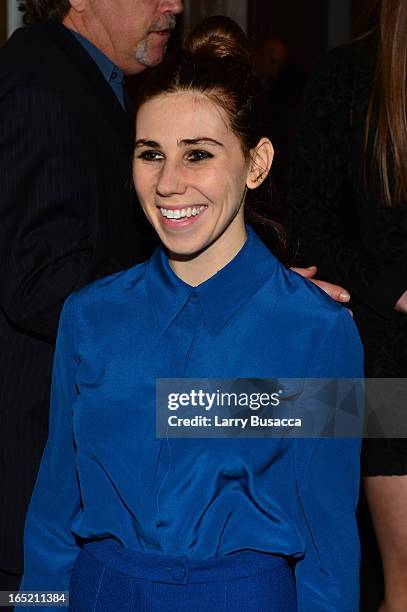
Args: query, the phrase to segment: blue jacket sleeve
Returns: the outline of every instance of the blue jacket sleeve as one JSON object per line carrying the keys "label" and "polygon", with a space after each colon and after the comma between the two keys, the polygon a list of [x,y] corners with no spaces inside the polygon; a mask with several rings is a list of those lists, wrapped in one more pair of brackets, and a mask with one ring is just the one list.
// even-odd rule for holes
{"label": "blue jacket sleeve", "polygon": [[[359,576],[360,554],[358,533],[356,521],[356,509],[359,493],[360,465],[360,450],[361,442],[359,438],[295,439],[297,487],[303,521],[303,535],[305,543],[305,555],[296,565],[297,596],[300,612],[354,612],[359,609]],[[343,308],[317,350],[308,369],[308,377],[313,378],[363,378],[363,351],[356,328],[349,313]],[[364,410],[360,405],[360,418]]]}
{"label": "blue jacket sleeve", "polygon": [[[52,381],[49,436],[41,462],[39,472],[30,503],[25,525],[24,538],[24,574],[19,591],[68,591],[71,571],[80,549],[71,530],[71,525],[76,514],[80,511],[81,501],[75,459],[75,451],[72,416],[72,407],[77,395],[75,382],[78,365],[73,344],[73,339],[75,324],[72,305],[74,301],[71,296],[65,303],[61,317],[55,351]],[[37,607],[24,607],[24,609],[51,611],[54,607]],[[59,606],[54,610],[62,610]]]}

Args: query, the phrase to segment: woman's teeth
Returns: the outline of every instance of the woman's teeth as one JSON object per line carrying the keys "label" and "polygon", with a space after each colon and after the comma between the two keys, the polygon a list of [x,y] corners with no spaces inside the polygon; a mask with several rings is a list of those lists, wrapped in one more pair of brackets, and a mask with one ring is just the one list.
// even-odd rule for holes
{"label": "woman's teeth", "polygon": [[208,206],[199,206],[197,207],[192,207],[177,209],[169,209],[161,208],[161,214],[165,217],[169,219],[178,219],[194,217],[202,213]]}

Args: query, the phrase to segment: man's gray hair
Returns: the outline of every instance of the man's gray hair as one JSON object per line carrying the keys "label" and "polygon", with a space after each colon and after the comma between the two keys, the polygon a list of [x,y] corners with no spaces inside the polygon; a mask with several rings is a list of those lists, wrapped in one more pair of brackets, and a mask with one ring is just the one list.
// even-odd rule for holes
{"label": "man's gray hair", "polygon": [[69,10],[70,6],[69,0],[24,0],[19,3],[19,10],[23,12],[23,20],[26,25],[28,25],[36,21],[53,20],[61,21],[65,17]]}

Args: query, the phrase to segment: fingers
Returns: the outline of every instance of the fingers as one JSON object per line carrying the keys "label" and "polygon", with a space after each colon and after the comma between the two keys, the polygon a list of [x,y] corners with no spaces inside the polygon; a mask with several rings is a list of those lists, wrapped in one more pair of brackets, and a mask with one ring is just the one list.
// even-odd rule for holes
{"label": "fingers", "polygon": [[305,278],[310,279],[314,277],[317,272],[317,267],[315,266],[311,266],[307,268],[303,268],[293,267],[290,269],[292,270],[300,275]]}
{"label": "fingers", "polygon": [[342,303],[346,303],[350,301],[350,295],[343,287],[324,281],[319,280],[311,279],[311,283],[312,282],[319,287],[329,295],[334,300]]}

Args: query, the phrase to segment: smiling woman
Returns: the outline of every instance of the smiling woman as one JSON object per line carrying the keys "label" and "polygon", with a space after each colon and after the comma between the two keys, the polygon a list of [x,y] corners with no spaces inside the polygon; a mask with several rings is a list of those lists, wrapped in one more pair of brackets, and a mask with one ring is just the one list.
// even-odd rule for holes
{"label": "smiling woman", "polygon": [[[141,106],[137,116],[136,130],[137,138],[134,162],[134,179],[137,192],[144,211],[162,241],[169,250],[171,265],[180,277],[192,284],[198,284],[208,278],[234,258],[247,239],[244,222],[244,200],[247,188],[256,188],[267,175],[272,162],[273,150],[270,141],[263,139],[250,151],[250,155],[245,155],[239,139],[230,128],[227,113],[206,95],[195,91],[180,91],[156,96]],[[192,258],[195,268],[202,270],[198,277],[192,278],[190,274]],[[190,258],[185,265],[185,257]]]}
{"label": "smiling woman", "polygon": [[[204,612],[297,612],[355,612],[358,608],[358,543],[355,515],[358,487],[360,440],[354,439],[233,438],[172,438],[168,434],[174,421],[186,415],[181,408],[168,424],[165,438],[156,438],[156,380],[162,378],[309,378],[360,377],[363,370],[363,356],[351,316],[313,285],[283,266],[245,222],[246,199],[267,177],[273,160],[273,144],[261,135],[256,122],[256,86],[248,61],[247,40],[238,26],[226,18],[212,18],[197,27],[183,50],[152,74],[138,100],[133,175],[142,208],[163,242],[148,261],[94,283],[69,297],[62,312],[54,364],[50,434],[28,515],[25,533],[25,571],[22,590],[70,590],[70,611]],[[243,419],[212,419],[218,432],[229,423],[238,431],[249,424]],[[272,430],[276,424],[269,418],[262,423]],[[210,415],[201,426],[211,427]]]}

